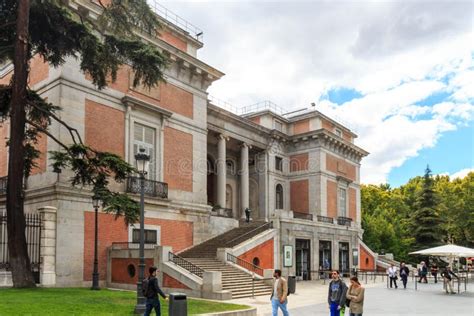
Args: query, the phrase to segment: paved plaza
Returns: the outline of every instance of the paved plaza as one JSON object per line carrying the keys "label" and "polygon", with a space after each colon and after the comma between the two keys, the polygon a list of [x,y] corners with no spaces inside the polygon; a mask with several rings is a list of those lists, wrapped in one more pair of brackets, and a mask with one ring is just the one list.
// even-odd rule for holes
{"label": "paved plaza", "polygon": [[[434,284],[418,284],[418,290],[415,291],[414,284],[411,279],[406,290],[399,287],[398,289],[387,289],[386,283],[379,280],[375,283],[369,280],[368,284],[363,284],[366,289],[364,308],[364,316],[408,316],[412,315],[467,316],[474,316],[474,283],[470,283],[467,288],[467,292],[449,295],[442,291],[442,283]],[[328,307],[326,302],[327,298],[327,283],[325,284],[321,281],[297,282],[297,293],[290,295],[289,300],[289,311],[291,316],[302,316],[329,315]],[[271,310],[269,297],[258,297],[253,299],[252,298],[233,300],[231,302],[248,304],[257,307],[259,316],[267,316],[271,315]],[[346,315],[350,315],[347,310]]]}

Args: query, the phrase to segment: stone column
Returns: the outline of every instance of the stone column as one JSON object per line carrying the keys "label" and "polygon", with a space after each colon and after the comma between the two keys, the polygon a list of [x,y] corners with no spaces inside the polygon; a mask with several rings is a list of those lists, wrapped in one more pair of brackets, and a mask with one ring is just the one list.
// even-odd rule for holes
{"label": "stone column", "polygon": [[249,207],[249,165],[248,167],[249,161],[249,146],[244,142],[241,146],[241,153],[240,157],[241,163],[241,175],[240,179],[241,181],[240,185],[241,189],[241,200],[242,218],[245,219],[246,217],[244,210]]}
{"label": "stone column", "polygon": [[38,209],[40,214],[42,223],[42,228],[40,246],[41,261],[40,280],[41,285],[46,286],[52,286],[56,284],[56,228],[57,208],[50,206],[46,206]]}
{"label": "stone column", "polygon": [[217,203],[221,208],[225,208],[226,204],[226,174],[227,170],[226,169],[226,137],[221,134],[218,138],[218,148],[217,171]]}

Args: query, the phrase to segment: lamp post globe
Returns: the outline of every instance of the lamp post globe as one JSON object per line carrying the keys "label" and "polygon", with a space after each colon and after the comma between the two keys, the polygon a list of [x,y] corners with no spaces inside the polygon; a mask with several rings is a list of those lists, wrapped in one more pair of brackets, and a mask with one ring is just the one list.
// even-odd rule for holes
{"label": "lamp post globe", "polygon": [[98,210],[100,206],[101,202],[101,200],[99,196],[95,194],[92,198],[92,201],[95,212],[95,228],[94,249],[94,260],[93,264],[92,283],[92,290],[100,290],[99,283],[98,261]]}
{"label": "lamp post globe", "polygon": [[145,311],[145,303],[146,299],[143,295],[142,288],[142,281],[144,280],[145,270],[144,247],[144,201],[145,181],[145,177],[147,173],[150,156],[146,154],[145,149],[141,148],[135,156],[136,164],[136,168],[139,174],[140,184],[140,221],[139,256],[139,272],[137,286],[137,303],[135,307],[135,314],[143,314]]}

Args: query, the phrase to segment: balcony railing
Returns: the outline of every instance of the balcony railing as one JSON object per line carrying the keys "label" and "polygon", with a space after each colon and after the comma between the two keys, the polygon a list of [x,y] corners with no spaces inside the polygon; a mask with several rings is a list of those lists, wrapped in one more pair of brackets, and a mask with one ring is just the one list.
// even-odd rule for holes
{"label": "balcony railing", "polygon": [[[163,182],[145,179],[144,186],[145,195],[149,196],[162,198],[164,199],[168,198],[168,184]],[[135,193],[140,194],[140,177],[128,177],[127,180],[127,193]]]}
{"label": "balcony railing", "polygon": [[347,226],[351,226],[352,220],[351,218],[345,217],[338,217],[337,220],[337,224],[340,225]]}
{"label": "balcony railing", "polygon": [[231,262],[244,268],[249,271],[256,273],[262,276],[263,276],[263,268],[260,267],[249,262],[239,258],[229,253],[227,253],[227,261],[230,262]]}
{"label": "balcony railing", "polygon": [[2,177],[0,177],[0,195],[2,194],[6,194],[7,188],[7,183],[8,177],[6,176]]}
{"label": "balcony railing", "polygon": [[179,266],[185,269],[191,273],[201,278],[203,277],[203,272],[205,271],[201,268],[188,261],[181,257],[171,252],[170,251],[168,255],[169,257],[169,261],[174,263]]}
{"label": "balcony railing", "polygon": [[320,215],[317,216],[317,221],[320,222],[333,224],[334,223],[334,219],[333,218]]}
{"label": "balcony railing", "polygon": [[297,212],[293,212],[293,218],[295,218],[307,220],[312,221],[313,219],[313,214],[303,213]]}
{"label": "balcony railing", "polygon": [[[113,242],[111,246],[111,249],[116,250],[128,250],[139,249],[140,244],[136,242]],[[144,245],[144,249],[154,249],[156,245],[156,244],[145,243]]]}

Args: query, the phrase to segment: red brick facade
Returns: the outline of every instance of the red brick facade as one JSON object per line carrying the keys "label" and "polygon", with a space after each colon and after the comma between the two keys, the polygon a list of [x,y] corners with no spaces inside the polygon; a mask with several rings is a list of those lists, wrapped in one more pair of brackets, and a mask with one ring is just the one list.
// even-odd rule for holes
{"label": "red brick facade", "polygon": [[162,281],[163,287],[179,289],[190,289],[189,287],[172,277],[165,273],[163,273],[163,279]]}
{"label": "red brick facade", "polygon": [[32,168],[31,173],[31,175],[39,174],[45,172],[47,168],[47,142],[48,138],[43,133],[39,133],[37,139],[37,144],[36,142],[35,147],[39,152],[39,158],[35,159],[36,167]]}
{"label": "red brick facade", "polygon": [[353,188],[349,188],[348,192],[349,204],[349,217],[355,222],[357,218],[357,211],[356,194],[356,190]]}
{"label": "red brick facade", "polygon": [[186,91],[174,85],[168,83],[160,84],[161,90],[161,101],[160,106],[170,111],[180,114],[184,116],[192,119],[194,115],[193,106],[193,97],[192,93]]}
{"label": "red brick facade", "polygon": [[[139,268],[139,258],[113,258],[111,261],[111,279],[112,283],[131,284],[137,284],[138,280]],[[154,265],[154,260],[151,258],[145,258],[145,275],[148,275],[148,268]],[[129,272],[134,272],[133,278]],[[133,268],[129,268],[129,266],[133,266]]]}
{"label": "red brick facade", "polygon": [[[124,242],[128,241],[128,228],[122,218],[115,219],[114,215],[111,214],[99,213],[99,240],[98,245],[99,267],[99,271],[101,279],[105,279],[106,274],[107,256],[107,248],[114,242]],[[161,227],[161,244],[167,246],[171,246],[174,252],[178,252],[193,245],[193,223],[187,221],[169,220],[153,218],[145,218],[145,225],[156,225]],[[86,211],[84,214],[84,267],[83,272],[85,281],[90,281],[93,267],[94,243],[94,212]]]}
{"label": "red brick facade", "polygon": [[290,183],[290,198],[291,210],[295,212],[302,213],[309,213],[308,185],[309,183],[307,179],[302,180],[292,181]]}
{"label": "red brick facade", "polygon": [[193,135],[170,127],[165,127],[164,132],[164,181],[168,183],[169,189],[179,190],[193,192]]}
{"label": "red brick facade", "polygon": [[375,262],[375,258],[368,252],[362,244],[360,244],[359,247],[359,269],[366,270],[375,270],[376,266]]}
{"label": "red brick facade", "polygon": [[254,258],[258,258],[258,265],[264,269],[274,269],[274,239],[272,238],[253,248],[249,250],[243,254],[237,257],[248,262],[253,263]]}
{"label": "red brick facade", "polygon": [[100,151],[105,151],[117,154],[118,155],[123,158],[125,149],[125,116],[124,112],[96,102],[86,99],[85,104],[85,142],[93,148]]}
{"label": "red brick facade", "polygon": [[292,172],[308,170],[308,153],[304,153],[302,154],[301,154],[290,156],[290,172]]}
{"label": "red brick facade", "polygon": [[164,41],[173,46],[185,52],[187,51],[187,42],[169,32],[165,31],[160,31],[159,33],[159,37]]}
{"label": "red brick facade", "polygon": [[293,135],[305,133],[310,131],[310,123],[309,119],[304,120],[298,121],[293,124]]}
{"label": "red brick facade", "polygon": [[326,170],[333,172],[339,175],[343,176],[353,181],[356,181],[356,166],[353,165],[348,162],[344,161],[344,160],[330,154],[326,154]]}
{"label": "red brick facade", "polygon": [[336,218],[337,216],[337,183],[333,181],[328,180],[327,183],[327,216],[329,217]]}

